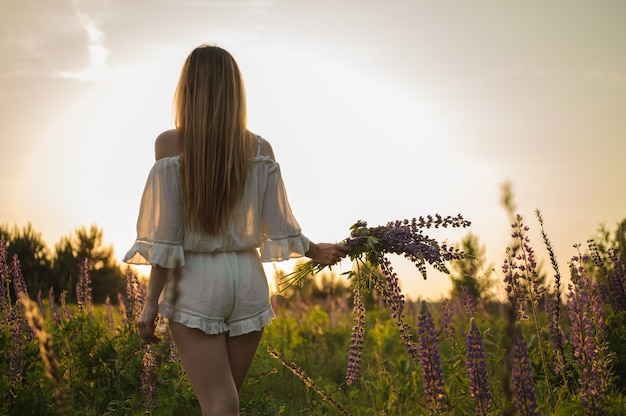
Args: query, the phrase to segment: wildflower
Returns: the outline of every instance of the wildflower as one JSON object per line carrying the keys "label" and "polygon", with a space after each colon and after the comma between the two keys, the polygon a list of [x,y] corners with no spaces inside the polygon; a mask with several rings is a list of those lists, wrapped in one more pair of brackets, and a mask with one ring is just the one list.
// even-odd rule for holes
{"label": "wildflower", "polygon": [[611,297],[613,308],[616,314],[622,311],[626,311],[626,271],[622,260],[615,249],[609,249],[609,257],[613,263],[614,269],[610,275]]}
{"label": "wildflower", "polygon": [[539,415],[533,379],[533,374],[527,346],[526,342],[523,336],[521,327],[518,323],[516,326],[511,352],[512,380],[513,393],[516,407],[518,414],[522,416]]}
{"label": "wildflower", "polygon": [[513,274],[513,278],[516,282],[514,291],[517,291],[513,304],[517,309],[520,318],[526,318],[526,307],[530,310],[536,333],[537,339],[537,343],[543,368],[546,384],[550,385],[549,376],[548,359],[547,359],[542,333],[543,324],[540,322],[538,309],[540,301],[544,299],[546,290],[540,277],[536,260],[535,261],[534,250],[530,244],[530,240],[527,234],[529,227],[523,224],[521,215],[516,215],[516,221],[512,226],[514,230],[511,236],[517,242],[518,252],[516,255],[510,255],[509,258],[512,261],[511,266],[516,270]]}
{"label": "wildflower", "polygon": [[515,321],[519,321],[527,318],[525,311],[523,289],[520,280],[520,275],[517,269],[517,264],[514,262],[511,248],[506,249],[507,257],[503,263],[502,269],[504,276],[505,290],[507,293],[507,297],[512,307],[512,310],[514,314]]}
{"label": "wildflower", "polygon": [[446,298],[442,303],[442,312],[439,320],[440,330],[444,335],[446,339],[451,342],[455,342],[456,338],[456,333],[455,328],[453,324],[453,310],[451,302]]}
{"label": "wildflower", "polygon": [[380,290],[382,297],[390,312],[391,317],[398,328],[400,336],[409,355],[416,364],[419,364],[418,350],[415,344],[412,331],[409,326],[404,320],[403,314],[405,301],[399,287],[399,282],[397,276],[388,260],[384,257],[381,261],[381,270],[385,278],[384,285],[378,284],[377,289]]}
{"label": "wildflower", "polygon": [[92,312],[92,294],[90,270],[89,271],[90,265],[89,259],[84,259],[81,264],[78,280],[76,287],[76,295],[79,313],[86,310],[91,316]]}
{"label": "wildflower", "polygon": [[155,373],[156,365],[156,354],[153,344],[143,344],[143,354],[142,358],[143,370],[140,376],[141,384],[141,391],[146,395],[145,404],[147,414],[151,413],[151,411],[156,405],[156,396],[157,398]]}
{"label": "wildflower", "polygon": [[574,361],[578,370],[580,389],[581,402],[588,414],[600,414],[602,406],[607,397],[611,378],[610,369],[611,364],[605,333],[606,325],[603,318],[602,305],[598,291],[589,278],[583,263],[584,257],[574,257],[572,263],[572,284],[568,285],[567,304],[568,312],[571,323],[571,341],[574,354]]}
{"label": "wildflower", "polygon": [[12,347],[9,352],[9,368],[11,375],[11,379],[10,384],[14,387],[21,384],[23,377],[24,345],[25,319],[18,302],[18,304],[12,307],[9,313],[9,325],[11,336],[11,341]]}
{"label": "wildflower", "polygon": [[352,329],[350,346],[348,356],[348,366],[344,382],[345,380],[346,385],[350,385],[358,378],[360,369],[363,344],[365,333],[365,309],[361,297],[361,293],[358,287],[355,285],[353,292],[354,296],[353,297],[354,301],[353,312],[355,316],[354,321],[355,324]]}
{"label": "wildflower", "polygon": [[125,311],[128,322],[134,322],[138,317],[143,306],[143,296],[137,276],[129,270],[126,273],[126,292],[124,300]]}
{"label": "wildflower", "polygon": [[467,286],[463,285],[461,287],[461,299],[464,311],[470,317],[474,315],[476,308],[473,297],[469,294]]}
{"label": "wildflower", "polygon": [[469,374],[470,391],[471,397],[476,401],[476,410],[478,414],[485,415],[491,404],[490,386],[489,385],[482,336],[474,318],[470,318],[471,326],[466,338],[466,363]]}
{"label": "wildflower", "polygon": [[422,301],[422,306],[418,318],[418,345],[422,377],[423,387],[430,409],[436,411],[443,411],[447,408],[446,401],[446,394],[444,384],[439,348],[438,339],[436,335],[434,321],[426,303]]}
{"label": "wildflower", "polygon": [[11,267],[12,280],[16,296],[20,297],[19,296],[20,293],[28,294],[27,286],[21,270],[21,267],[19,259],[17,255],[13,255],[12,269]]}

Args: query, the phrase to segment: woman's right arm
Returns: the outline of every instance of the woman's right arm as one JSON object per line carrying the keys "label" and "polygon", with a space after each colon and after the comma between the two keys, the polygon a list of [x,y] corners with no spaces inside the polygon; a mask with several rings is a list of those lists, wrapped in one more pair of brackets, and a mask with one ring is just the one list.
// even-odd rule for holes
{"label": "woman's right arm", "polygon": [[338,243],[315,243],[311,242],[309,248],[305,253],[305,255],[321,265],[331,265],[336,263],[348,254],[350,249],[347,245]]}

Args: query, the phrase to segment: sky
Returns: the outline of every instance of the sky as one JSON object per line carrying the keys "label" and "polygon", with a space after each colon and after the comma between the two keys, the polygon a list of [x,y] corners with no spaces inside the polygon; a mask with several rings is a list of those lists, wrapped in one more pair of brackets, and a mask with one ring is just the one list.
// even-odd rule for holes
{"label": "sky", "polygon": [[[586,242],[602,224],[612,231],[626,216],[626,177],[623,164],[626,136],[626,1],[558,1],[289,0],[2,0],[0,20],[0,224],[22,227],[30,222],[50,247],[82,225],[98,224],[119,260],[133,243],[140,196],[153,160],[154,138],[172,125],[172,96],[184,58],[200,43],[213,43],[230,51],[240,65],[247,88],[249,128],[269,140],[281,166],[290,202],[304,233],[314,241],[339,241],[348,236],[350,226],[359,219],[374,225],[427,214],[462,215],[473,223],[469,230],[443,230],[431,236],[455,243],[470,231],[478,237],[498,278],[510,236],[510,221],[500,202],[502,184],[511,183],[516,209],[530,228],[529,235],[539,258],[545,256],[534,211],[540,209],[562,270],[575,252],[573,244]],[[434,300],[450,292],[449,278],[432,271],[425,282],[416,269],[400,258],[392,260],[407,295]]]}

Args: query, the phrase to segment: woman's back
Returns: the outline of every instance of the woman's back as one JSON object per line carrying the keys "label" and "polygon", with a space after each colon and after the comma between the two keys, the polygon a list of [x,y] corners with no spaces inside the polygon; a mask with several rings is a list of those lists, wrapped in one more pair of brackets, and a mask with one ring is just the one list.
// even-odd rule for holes
{"label": "woman's back", "polygon": [[300,227],[290,207],[278,163],[274,161],[271,147],[267,141],[257,136],[256,154],[249,159],[248,175],[241,196],[233,208],[222,231],[213,235],[190,225],[184,219],[180,188],[181,179],[180,170],[181,161],[177,145],[178,136],[175,130],[168,130],[160,135],[155,142],[155,153],[158,158],[148,178],[137,224],[138,240],[145,243],[144,248],[126,261],[141,263],[151,261],[161,265],[184,264],[184,252],[209,253],[243,251],[260,247],[262,261],[278,261],[301,255],[308,249],[309,241],[301,232]]}

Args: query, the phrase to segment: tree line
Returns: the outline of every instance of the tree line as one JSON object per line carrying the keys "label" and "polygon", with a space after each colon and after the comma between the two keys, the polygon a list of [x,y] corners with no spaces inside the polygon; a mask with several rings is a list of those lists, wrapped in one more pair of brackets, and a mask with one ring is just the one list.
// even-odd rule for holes
{"label": "tree line", "polygon": [[103,230],[94,224],[77,228],[71,233],[60,238],[52,250],[44,243],[41,233],[32,228],[33,224],[29,223],[24,227],[0,225],[0,239],[6,242],[8,260],[12,262],[16,255],[31,298],[38,295],[46,296],[51,289],[57,294],[65,292],[68,301],[75,301],[75,288],[82,263],[85,259],[89,259],[89,271],[91,276],[93,303],[103,303],[107,295],[113,300],[118,293],[124,293],[125,269],[114,257],[113,246],[103,244]]}

